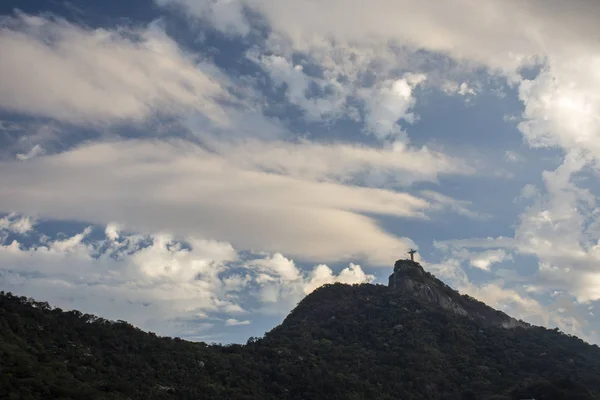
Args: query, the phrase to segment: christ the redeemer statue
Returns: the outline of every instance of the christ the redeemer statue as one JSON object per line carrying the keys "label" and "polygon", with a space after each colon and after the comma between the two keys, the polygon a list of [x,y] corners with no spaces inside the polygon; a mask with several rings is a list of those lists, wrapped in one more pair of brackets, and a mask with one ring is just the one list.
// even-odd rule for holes
{"label": "christ the redeemer statue", "polygon": [[414,261],[414,254],[418,251],[413,249],[412,249],[406,253],[410,254],[411,260],[412,261]]}

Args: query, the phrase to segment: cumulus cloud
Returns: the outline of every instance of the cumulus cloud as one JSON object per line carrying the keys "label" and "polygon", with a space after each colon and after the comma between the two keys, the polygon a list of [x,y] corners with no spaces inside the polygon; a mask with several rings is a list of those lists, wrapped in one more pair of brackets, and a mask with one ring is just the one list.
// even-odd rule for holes
{"label": "cumulus cloud", "polygon": [[31,231],[35,225],[35,221],[30,217],[17,215],[17,214],[12,213],[4,217],[0,218],[0,229],[8,232],[20,234],[25,234]]}
{"label": "cumulus cloud", "polygon": [[[69,309],[75,308],[111,319],[125,319],[140,327],[163,334],[195,337],[211,328],[221,315],[226,315],[225,326],[249,325],[252,321],[237,317],[254,312],[279,315],[287,313],[303,296],[322,284],[335,282],[354,283],[373,281],[374,277],[363,272],[360,266],[352,264],[337,275],[324,264],[303,272],[293,261],[279,253],[256,255],[250,260],[242,260],[237,252],[229,243],[188,237],[183,242],[161,233],[149,235],[129,234],[117,230],[113,223],[105,227],[105,239],[90,238],[91,227],[64,239],[48,238],[40,232],[33,231],[35,242],[27,245],[16,240],[0,243],[0,274],[3,280],[3,289],[44,299],[56,306]],[[1,225],[0,232],[11,230],[10,226]]]}
{"label": "cumulus cloud", "polygon": [[519,88],[519,95],[525,107],[523,115],[524,120],[518,125],[531,146],[540,147],[553,147],[558,146],[568,150],[585,149],[592,152],[596,157],[600,157],[600,145],[597,138],[600,127],[600,119],[597,114],[600,109],[600,96],[597,91],[600,86],[600,74],[599,70],[600,60],[597,56],[591,56],[586,54],[575,58],[550,60],[545,68],[535,79],[524,81]]}
{"label": "cumulus cloud", "polygon": [[552,293],[557,290],[566,292],[574,296],[578,302],[587,303],[600,300],[600,271],[597,266],[600,259],[599,245],[600,231],[600,213],[597,206],[597,194],[577,177],[585,176],[586,169],[593,168],[595,156],[588,151],[569,150],[558,169],[543,172],[543,185],[539,189],[532,185],[528,185],[523,188],[520,198],[529,200],[530,203],[521,214],[512,237],[454,240],[438,243],[438,248],[455,255],[465,249],[486,249],[500,253],[508,249],[518,255],[533,256],[537,261],[536,287],[538,292]]}
{"label": "cumulus cloud", "polygon": [[600,232],[598,228],[599,214],[596,205],[596,197],[588,190],[577,185],[573,180],[574,174],[580,171],[587,162],[587,158],[571,153],[565,159],[560,167],[554,171],[544,173],[545,192],[539,195],[521,216],[520,223],[515,232],[515,237],[520,253],[534,255],[538,258],[540,275],[549,288],[567,290],[583,302],[600,300],[600,272],[597,267],[600,254],[598,250],[598,239]]}
{"label": "cumulus cloud", "polygon": [[366,127],[369,132],[380,138],[390,138],[394,139],[398,138],[402,141],[406,141],[405,134],[397,123],[401,118],[408,123],[414,122],[416,116],[409,111],[415,102],[413,95],[414,88],[426,80],[425,74],[414,74],[408,73],[399,79],[393,80],[388,80],[383,82],[372,89],[359,91],[360,97],[366,102]]}
{"label": "cumulus cloud", "polygon": [[527,188],[526,193],[533,201],[521,214],[512,238],[501,237],[495,238],[459,240],[449,241],[437,244],[439,248],[454,254],[459,253],[461,249],[486,248],[488,254],[495,248],[499,255],[503,250],[510,250],[521,255],[534,256],[538,261],[537,287],[550,293],[556,290],[565,291],[573,295],[578,301],[583,303],[600,300],[600,272],[597,267],[600,256],[598,241],[600,234],[599,212],[596,203],[596,198],[589,189],[581,187],[574,181],[574,177],[590,162],[590,157],[586,153],[570,152],[556,170],[543,172],[544,190],[540,192]]}
{"label": "cumulus cloud", "polygon": [[[273,33],[268,43],[269,49],[288,58],[296,51],[308,54],[324,69],[346,77],[354,86],[359,72],[365,72],[358,65],[370,65],[375,71],[384,59],[371,51],[379,43],[394,43],[387,47],[388,54],[399,48],[410,50],[413,58],[421,50],[447,56],[458,62],[483,66],[491,73],[503,75],[510,83],[518,85],[521,99],[525,105],[524,121],[519,125],[531,145],[587,146],[597,148],[594,135],[598,112],[598,60],[596,55],[600,49],[595,39],[599,32],[595,21],[600,14],[590,1],[579,0],[566,5],[558,0],[546,1],[538,0],[527,2],[488,0],[470,3],[456,0],[433,6],[412,0],[377,0],[373,3],[362,0],[328,0],[325,7],[322,3],[297,1],[282,3],[272,0],[229,0],[230,7],[248,8],[264,16]],[[389,134],[390,120],[394,115],[405,113],[409,90],[406,83],[384,74],[373,74],[380,96],[370,96],[376,104],[366,107],[374,111],[368,126],[378,126],[376,132]],[[280,58],[275,58],[288,76],[290,86],[303,91],[307,84],[298,67],[289,65]],[[160,4],[185,3],[189,9],[196,9],[199,16],[205,16],[205,10],[221,3],[210,0],[160,0]],[[350,50],[343,67],[335,66],[331,54],[321,54],[330,44],[341,52]],[[473,88],[466,82],[445,81],[441,86],[464,95],[473,94]],[[522,68],[543,65],[541,73],[528,81],[521,76]],[[250,22],[238,12],[233,12],[240,28]],[[397,15],[412,16],[398,24]],[[393,66],[397,60],[382,62]]]}
{"label": "cumulus cloud", "polygon": [[119,238],[119,228],[118,224],[112,223],[108,223],[105,229],[105,233],[106,237],[110,240],[115,241]]}
{"label": "cumulus cloud", "polygon": [[4,56],[0,68],[0,108],[25,115],[46,117],[79,125],[129,121],[139,122],[157,113],[181,115],[188,111],[198,112],[214,122],[225,123],[226,119],[216,100],[226,97],[226,92],[211,74],[211,68],[186,53],[155,24],[144,29],[128,30],[91,29],[58,19],[18,14],[14,17],[3,17],[0,21],[0,51]]}
{"label": "cumulus cloud", "polygon": [[463,96],[475,96],[477,93],[475,89],[470,86],[467,82],[463,82],[459,84],[453,81],[447,81],[442,85],[442,89],[449,94],[457,94]]}
{"label": "cumulus cloud", "polygon": [[[401,76],[382,80],[366,87],[360,82],[359,70],[366,67],[357,63],[348,70],[341,69],[339,65],[327,65],[327,56],[322,54],[312,55],[313,59],[323,71],[319,77],[305,75],[304,68],[300,63],[295,65],[283,55],[255,55],[251,52],[250,57],[262,66],[269,74],[276,85],[286,84],[286,95],[289,101],[303,110],[307,119],[317,121],[349,116],[354,119],[358,119],[348,101],[358,99],[364,103],[364,117],[365,131],[379,138],[406,141],[406,135],[397,123],[401,120],[407,123],[413,123],[416,117],[410,110],[415,105],[414,89],[426,80],[426,74],[405,73]],[[311,89],[318,87],[319,93],[311,93]]]}
{"label": "cumulus cloud", "polygon": [[[83,241],[90,231],[85,231],[62,240],[49,240],[28,246],[16,241],[0,246],[2,255],[0,265],[5,289],[41,298],[61,307],[79,309],[113,319],[126,319],[139,326],[166,334],[178,334],[167,325],[161,327],[161,323],[181,318],[196,318],[200,313],[234,310],[240,306],[228,300],[216,273],[223,268],[224,262],[234,260],[237,254],[228,244],[210,241],[196,242],[192,248],[184,251],[174,243],[168,247],[169,238],[162,235],[146,237],[133,235],[125,237],[122,241],[110,243]],[[145,245],[143,240],[149,240],[149,244]]]}
{"label": "cumulus cloud", "polygon": [[341,271],[338,276],[334,275],[332,270],[326,265],[321,264],[314,268],[310,275],[310,279],[305,286],[304,291],[307,294],[311,292],[322,285],[337,282],[348,284],[365,283],[370,283],[374,281],[374,276],[365,274],[360,266],[352,263],[349,266]]}
{"label": "cumulus cloud", "polygon": [[[373,3],[362,0],[328,0],[325,7],[321,3],[296,1],[284,4],[271,0],[233,0],[227,3],[235,3],[259,13],[267,20],[273,33],[269,45],[271,50],[291,56],[294,50],[311,55],[325,69],[346,76],[354,84],[358,72],[356,59],[376,69],[383,59],[370,51],[378,42],[394,43],[397,48],[412,49],[414,54],[420,50],[445,55],[457,61],[482,66],[492,73],[504,75],[510,83],[518,85],[520,96],[525,106],[524,120],[520,126],[531,145],[597,147],[594,135],[598,112],[598,43],[594,39],[599,32],[595,21],[600,14],[590,1],[578,0],[568,6],[558,0],[521,2],[490,0],[469,3],[457,0],[433,6],[412,0],[377,0]],[[368,107],[374,113],[368,126],[379,126],[376,132],[389,133],[390,118],[405,111],[408,101],[401,101],[410,90],[402,80],[391,80],[388,74],[379,74],[375,77],[380,96],[371,97],[376,104]],[[352,50],[346,57],[353,73],[332,63],[332,56],[320,54],[332,42],[339,51]],[[456,83],[447,81],[440,86],[464,95],[473,94],[473,88],[466,82]],[[541,73],[529,80],[521,78],[522,68],[543,65]],[[202,10],[217,3],[207,0],[185,0],[186,5]],[[296,78],[289,81],[298,83],[293,87],[306,88],[305,80],[296,68]],[[397,15],[412,16],[398,24]],[[239,27],[248,24],[248,19],[239,18]],[[288,43],[292,50],[286,50],[282,43]],[[162,4],[181,1],[160,0]],[[391,65],[398,60],[388,60]],[[388,54],[394,50],[388,46]]]}
{"label": "cumulus cloud", "polygon": [[258,283],[260,287],[257,291],[262,303],[287,304],[282,309],[290,309],[304,296],[310,293],[322,285],[337,282],[348,284],[373,282],[375,277],[364,272],[360,265],[350,263],[349,267],[343,269],[336,275],[329,266],[322,264],[316,266],[310,271],[300,271],[293,260],[287,258],[278,252],[262,259],[251,260],[244,265],[255,276],[254,281]]}

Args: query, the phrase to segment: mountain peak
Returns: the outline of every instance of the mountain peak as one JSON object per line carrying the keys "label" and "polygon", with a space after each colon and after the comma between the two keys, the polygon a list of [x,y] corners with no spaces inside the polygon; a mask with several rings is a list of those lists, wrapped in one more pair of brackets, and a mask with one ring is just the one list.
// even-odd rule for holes
{"label": "mountain peak", "polygon": [[[410,275],[417,276],[425,276],[426,273],[422,266],[417,262],[412,260],[404,259],[400,259],[395,262],[394,267],[394,273],[389,277],[392,278],[396,274]],[[392,281],[390,280],[389,286],[392,287]]]}
{"label": "mountain peak", "polygon": [[517,320],[470,297],[462,295],[457,291],[451,288],[427,271],[416,261],[405,259],[395,261],[393,272],[390,276],[388,286],[391,290],[400,294],[405,294],[455,313],[487,324],[506,327],[520,326],[525,327],[530,325]]}
{"label": "mountain peak", "polygon": [[393,290],[400,291],[408,293],[429,303],[436,304],[457,314],[465,316],[469,314],[466,309],[453,299],[454,295],[458,295],[458,293],[453,291],[432,275],[426,272],[418,262],[412,260],[402,259],[395,262],[394,271],[390,276],[388,286]]}

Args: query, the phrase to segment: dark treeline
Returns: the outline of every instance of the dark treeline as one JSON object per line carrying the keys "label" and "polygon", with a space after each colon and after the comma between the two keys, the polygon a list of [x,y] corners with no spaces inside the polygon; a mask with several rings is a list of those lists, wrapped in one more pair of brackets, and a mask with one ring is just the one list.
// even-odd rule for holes
{"label": "dark treeline", "polygon": [[305,298],[280,325],[261,338],[250,338],[246,345],[210,345],[163,337],[142,331],[123,321],[114,322],[76,311],[65,312],[48,304],[2,292],[0,298],[0,399],[212,399],[429,399],[506,399],[571,400],[600,399],[600,349],[559,331],[537,327],[508,329],[488,326],[392,291],[381,285],[325,285]]}

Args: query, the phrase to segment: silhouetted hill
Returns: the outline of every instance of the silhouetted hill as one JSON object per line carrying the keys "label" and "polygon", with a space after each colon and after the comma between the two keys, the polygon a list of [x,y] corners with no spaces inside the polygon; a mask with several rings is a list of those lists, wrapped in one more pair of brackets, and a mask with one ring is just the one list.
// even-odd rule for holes
{"label": "silhouetted hill", "polygon": [[67,312],[33,300],[0,293],[0,399],[347,399],[576,399],[600,399],[600,349],[562,332],[521,324],[505,329],[510,317],[466,296],[462,296],[417,266],[399,268],[394,272],[391,287],[380,285],[325,285],[303,299],[281,324],[261,338],[250,338],[246,345],[213,346],[157,336],[137,329],[123,321],[113,322],[75,311]]}
{"label": "silhouetted hill", "polygon": [[600,349],[559,331],[537,327],[508,329],[484,324],[480,321],[445,310],[436,304],[430,304],[412,296],[407,296],[380,285],[351,286],[336,284],[321,288],[305,298],[290,314],[282,324],[266,335],[265,342],[272,347],[311,349],[317,360],[327,365],[335,366],[331,372],[324,369],[319,374],[324,382],[332,381],[339,372],[344,376],[367,374],[374,378],[384,393],[393,393],[400,398],[410,398],[411,393],[421,393],[425,399],[461,398],[460,393],[471,390],[476,393],[476,398],[483,398],[493,393],[502,393],[526,379],[533,381],[548,379],[558,382],[565,377],[595,390],[600,390]]}

